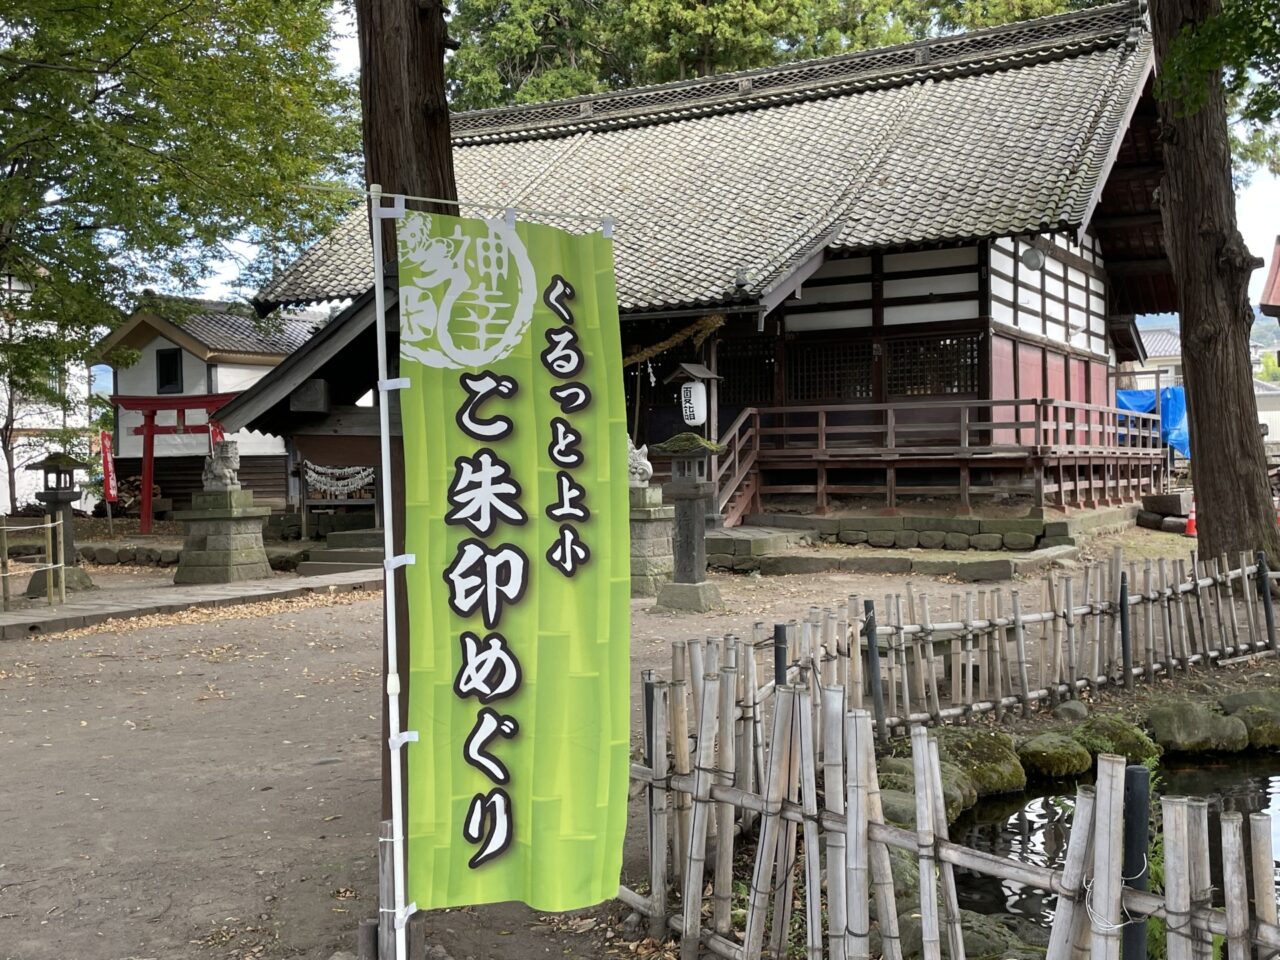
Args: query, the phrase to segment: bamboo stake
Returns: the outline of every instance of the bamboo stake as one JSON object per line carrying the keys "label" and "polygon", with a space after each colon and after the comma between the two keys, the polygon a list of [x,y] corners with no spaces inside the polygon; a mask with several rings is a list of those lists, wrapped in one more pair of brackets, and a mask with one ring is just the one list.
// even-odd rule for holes
{"label": "bamboo stake", "polygon": [[1024,718],[1029,715],[1032,705],[1032,701],[1028,673],[1027,655],[1024,623],[1023,622],[1020,595],[1019,590],[1012,590],[1011,595],[1011,600],[1018,674],[1018,680],[1022,705],[1022,714]]}
{"label": "bamboo stake", "polygon": [[934,816],[932,794],[932,778],[929,772],[929,753],[926,728],[916,725],[911,728],[912,754],[915,788],[917,849],[919,865],[920,911],[923,960],[937,960],[941,959],[937,891],[937,881],[934,850]]}
{"label": "bamboo stake", "polygon": [[823,960],[822,938],[822,875],[816,779],[815,732],[812,728],[813,714],[809,691],[803,689],[800,694],[800,793],[804,818],[803,829],[803,840],[805,855],[806,949],[807,960]]}
{"label": "bamboo stake", "polygon": [[1098,759],[1096,795],[1096,819],[1093,850],[1094,858],[1092,906],[1093,928],[1091,943],[1091,960],[1118,960],[1120,944],[1121,901],[1123,888],[1122,869],[1123,833],[1123,791],[1126,762],[1123,757],[1103,753]]}
{"label": "bamboo stake", "polygon": [[[887,707],[889,715],[899,716],[898,701],[897,668],[897,659],[896,640],[898,636],[894,616],[895,611],[891,595],[886,595],[884,612],[885,624],[891,631],[887,640],[887,677],[888,699]],[[870,643],[875,638],[869,638]]]}
{"label": "bamboo stake", "polygon": [[668,913],[667,879],[668,861],[668,789],[665,782],[669,772],[668,747],[668,715],[670,707],[670,692],[667,682],[659,681],[653,685],[652,725],[652,749],[649,765],[653,771],[654,781],[650,788],[650,894],[655,910],[650,916],[649,931],[651,937],[662,941],[667,935]]}
{"label": "bamboo stake", "polygon": [[[844,689],[839,686],[829,686],[822,691],[822,720],[825,731],[824,742],[826,748],[823,758],[823,794],[825,811],[839,820],[846,817],[846,797],[851,789],[845,775],[844,752],[845,737],[844,724]],[[854,832],[852,819],[846,819],[846,832],[830,831],[826,836],[827,868],[828,935],[832,960],[848,960],[846,941],[848,922],[848,902],[846,894],[847,865],[846,852]],[[863,869],[865,870],[865,807],[863,807],[862,840]],[[866,895],[864,891],[863,902],[865,909]]]}
{"label": "bamboo stake", "polygon": [[1074,584],[1072,576],[1065,576],[1063,580],[1063,596],[1067,659],[1068,699],[1076,699],[1078,695],[1077,681],[1079,674],[1079,660],[1076,635],[1076,620],[1074,608]]}
{"label": "bamboo stake", "polygon": [[[1200,798],[1187,799],[1187,847],[1186,858],[1192,910],[1211,906],[1213,889],[1211,877],[1208,814],[1208,802]],[[1192,953],[1199,960],[1211,960],[1213,953],[1212,935],[1200,928],[1194,927],[1187,931],[1192,943]]]}
{"label": "bamboo stake", "polygon": [[[686,690],[687,682],[682,676],[670,684],[671,727],[673,747],[673,765],[676,776],[688,776],[692,771]],[[678,790],[675,795],[675,838],[672,862],[675,882],[683,885],[685,863],[688,854],[692,806],[689,794]]]}
{"label": "bamboo stake", "polygon": [[1222,608],[1222,602],[1219,577],[1218,576],[1218,561],[1214,559],[1204,561],[1207,578],[1211,581],[1209,585],[1213,611],[1217,629],[1218,643],[1218,650],[1225,654],[1228,646],[1228,638],[1226,624]]}
{"label": "bamboo stake", "polygon": [[[991,638],[992,650],[993,687],[996,704],[995,714],[998,721],[1003,719],[1005,710],[1003,698],[1009,691],[1007,660],[1008,656],[1008,626],[1001,626],[993,630]],[[1003,605],[1003,591],[998,589],[994,595],[994,615],[998,621],[1005,621]]]}
{"label": "bamboo stake", "polygon": [[395,960],[397,951],[395,922],[396,916],[394,885],[395,856],[394,851],[394,826],[391,820],[380,821],[378,852],[378,887],[379,907],[378,930],[378,956],[384,960]]}
{"label": "bamboo stake", "polygon": [[941,723],[941,711],[938,688],[937,667],[935,658],[934,637],[930,616],[927,596],[921,594],[920,605],[922,621],[922,647],[925,660],[925,668],[928,685],[928,711],[934,723]]}
{"label": "bamboo stake", "polygon": [[44,563],[46,575],[45,579],[47,600],[49,606],[54,605],[54,585],[52,565],[53,561],[52,530],[52,521],[48,520],[43,526],[44,534]]}
{"label": "bamboo stake", "polygon": [[1202,571],[1197,553],[1193,550],[1190,555],[1190,559],[1192,578],[1192,593],[1195,601],[1196,613],[1196,620],[1199,632],[1201,649],[1206,658],[1213,647],[1203,602],[1201,587]]}
{"label": "bamboo stake", "polygon": [[[770,935],[770,943],[775,956],[781,956],[789,934],[793,905],[794,871],[797,856],[796,851],[797,821],[788,820],[783,828],[776,858],[774,889],[773,923]],[[799,773],[801,754],[799,741],[806,731],[800,717],[809,707],[804,699],[805,690],[803,685],[798,685],[792,703],[793,718],[790,736],[786,748],[788,762],[785,777],[784,798],[793,805],[798,802]]]}
{"label": "bamboo stake", "polygon": [[54,550],[56,557],[56,570],[50,570],[50,576],[56,575],[58,587],[58,603],[65,605],[66,601],[65,559],[64,552],[64,532],[62,528],[64,520],[60,518],[57,522],[57,530],[55,531]]}
{"label": "bamboo stake", "polygon": [[700,939],[703,885],[705,870],[705,858],[708,824],[712,814],[710,798],[712,786],[718,697],[721,679],[719,673],[708,673],[703,677],[702,710],[699,716],[697,765],[694,772],[693,805],[690,835],[683,886],[683,936],[681,942],[681,960],[698,960]]}
{"label": "bamboo stake", "polygon": [[749,897],[743,943],[743,957],[761,957],[763,945],[771,876],[782,826],[781,814],[785,795],[785,776],[790,767],[787,746],[790,742],[794,712],[792,708],[794,692],[790,686],[785,685],[775,689],[775,704],[764,801],[761,817],[761,827]]}
{"label": "bamboo stake", "polygon": [[1250,846],[1253,879],[1255,912],[1259,921],[1275,925],[1277,921],[1277,904],[1274,871],[1275,865],[1272,840],[1272,819],[1270,814],[1265,812],[1254,812],[1249,817]]}
{"label": "bamboo stake", "polygon": [[1220,816],[1222,850],[1223,894],[1227,923],[1227,960],[1250,960],[1250,929],[1243,841],[1243,815],[1237,811],[1223,811]]}
{"label": "bamboo stake", "polygon": [[1088,785],[1077,788],[1076,802],[1061,880],[1062,889],[1059,893],[1048,944],[1046,960],[1068,960],[1071,952],[1072,936],[1077,911],[1082,912],[1082,900],[1087,859],[1094,825],[1094,789]]}
{"label": "bamboo stake", "polygon": [[894,616],[895,632],[898,652],[901,660],[901,693],[903,708],[903,716],[911,713],[912,695],[907,658],[907,643],[903,629],[904,625],[902,599],[900,595],[894,595]]}
{"label": "bamboo stake", "polygon": [[974,656],[974,596],[972,591],[966,591],[964,597],[962,643],[963,649],[962,654],[963,674],[961,686],[963,706],[971,706],[975,699]]}
{"label": "bamboo stake", "polygon": [[1146,673],[1149,684],[1154,682],[1155,676],[1156,651],[1154,629],[1154,609],[1152,604],[1153,590],[1153,562],[1148,558],[1144,564],[1143,594],[1144,650]]}
{"label": "bamboo stake", "polygon": [[704,691],[705,663],[705,652],[704,641],[696,637],[690,639],[687,644],[687,648],[689,660],[689,692],[692,698],[692,713],[694,729],[699,729],[703,712],[702,696]]}
{"label": "bamboo stake", "polygon": [[[869,868],[870,856],[868,833],[869,800],[864,757],[867,753],[875,754],[870,738],[870,716],[865,710],[854,710],[845,717],[846,740],[848,744],[848,758],[846,778],[847,813],[844,855],[846,899],[841,910],[845,917],[842,947],[847,960],[870,960],[869,933],[870,924],[869,907]],[[835,887],[828,892],[834,924]],[[830,884],[835,862],[833,851],[828,870]],[[832,937],[832,954],[836,957],[837,941]]]}
{"label": "bamboo stake", "polygon": [[[762,791],[764,774],[763,747],[761,732],[762,722],[759,695],[756,652],[759,640],[763,638],[763,624],[758,623],[753,626],[753,642],[743,658],[745,699],[743,706],[745,721],[743,728],[744,740],[740,744],[740,759],[737,774],[738,785],[749,791]],[[742,828],[747,831],[755,824],[756,815],[754,811],[744,810],[742,814]]]}
{"label": "bamboo stake", "polygon": [[1055,575],[1051,570],[1048,577],[1049,589],[1049,610],[1054,614],[1051,625],[1052,639],[1052,646],[1050,676],[1046,685],[1050,692],[1050,703],[1056,706],[1059,700],[1059,684],[1063,678],[1064,668],[1064,622],[1061,612],[1060,596]]}
{"label": "bamboo stake", "polygon": [[[1161,623],[1161,630],[1164,642],[1163,649],[1163,657],[1166,669],[1166,675],[1172,675],[1176,650],[1173,632],[1172,616],[1169,603],[1167,565],[1165,558],[1161,557],[1158,561],[1158,599]],[[1181,664],[1185,670],[1186,664],[1184,659]]]}
{"label": "bamboo stake", "polygon": [[1188,861],[1188,842],[1187,803],[1184,797],[1163,797],[1162,802],[1165,880],[1167,960],[1192,960],[1193,955],[1191,921],[1191,873]]}
{"label": "bamboo stake", "polygon": [[[940,862],[941,887],[943,896],[944,920],[947,932],[950,960],[966,960],[958,896],[953,867],[950,863]],[[924,740],[928,750],[928,769],[930,781],[935,833],[944,842],[949,838],[940,766],[940,755],[937,741],[926,736]]]}
{"label": "bamboo stake", "polygon": [[863,630],[863,610],[858,596],[852,594],[848,599],[848,631],[846,635],[848,650],[848,681],[846,687],[850,705],[859,708],[863,707],[865,683],[863,669],[862,642]]}
{"label": "bamboo stake", "polygon": [[1258,649],[1259,633],[1256,615],[1257,609],[1255,604],[1256,592],[1250,588],[1248,569],[1250,563],[1248,551],[1240,551],[1238,559],[1240,575],[1239,580],[1241,597],[1245,615],[1245,623],[1251,651]]}
{"label": "bamboo stake", "polygon": [[[716,809],[716,844],[713,887],[713,931],[727,938],[731,933],[732,882],[735,808],[731,802],[720,802]],[[735,731],[737,668],[726,666],[721,673],[718,761],[718,772],[721,783],[734,785],[737,767]]]}
{"label": "bamboo stake", "polygon": [[1229,562],[1225,552],[1220,559],[1220,567],[1222,574],[1222,580],[1224,592],[1224,600],[1230,612],[1230,627],[1233,650],[1234,655],[1240,655],[1242,649],[1237,608],[1231,583]]}
{"label": "bamboo stake", "polygon": [[[878,926],[881,931],[883,960],[903,960],[891,865],[888,848],[883,842],[871,842],[870,847],[870,870],[875,892]],[[884,821],[871,729],[871,715],[864,711],[854,711],[859,726],[858,741],[863,747],[860,760],[865,785],[869,836],[872,824],[883,825]],[[855,762],[852,756],[849,762]]]}
{"label": "bamboo stake", "polygon": [[1196,633],[1194,617],[1192,613],[1187,589],[1188,579],[1186,572],[1185,560],[1179,558],[1174,561],[1174,575],[1177,580],[1177,600],[1183,625],[1183,634],[1185,639],[1188,658],[1202,652],[1199,640]]}

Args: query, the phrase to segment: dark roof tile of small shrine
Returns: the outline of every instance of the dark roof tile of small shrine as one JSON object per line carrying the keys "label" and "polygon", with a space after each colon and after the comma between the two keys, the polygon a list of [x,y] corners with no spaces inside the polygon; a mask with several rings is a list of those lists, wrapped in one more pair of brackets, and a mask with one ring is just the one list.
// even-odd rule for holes
{"label": "dark roof tile of small shrine", "polygon": [[[551,103],[461,114],[452,118],[456,175],[464,213],[492,215],[507,206],[614,218],[618,297],[624,312],[754,302],[821,237],[834,249],[858,250],[926,245],[1035,232],[1078,229],[1086,222],[1151,60],[1150,40],[1132,2],[862,53]],[[366,214],[362,207],[263,288],[255,303],[260,308],[354,297],[373,283]],[[560,226],[586,230],[578,221]]]}

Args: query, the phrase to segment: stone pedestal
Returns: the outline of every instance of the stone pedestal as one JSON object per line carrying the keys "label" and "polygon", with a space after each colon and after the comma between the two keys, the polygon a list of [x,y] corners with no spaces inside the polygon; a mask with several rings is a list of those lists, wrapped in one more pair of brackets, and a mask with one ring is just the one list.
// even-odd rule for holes
{"label": "stone pedestal", "polygon": [[240,489],[203,491],[192,496],[192,510],[176,512],[174,517],[185,524],[186,535],[179,565],[175,573],[174,583],[224,583],[271,577],[271,571],[264,547],[262,530],[271,508],[254,506],[252,491]]}
{"label": "stone pedestal", "polygon": [[717,586],[706,579],[706,502],[714,493],[714,485],[702,480],[673,480],[668,491],[675,502],[675,514],[673,532],[674,582],[664,584],[658,592],[657,605],[673,610],[693,612],[705,612],[722,607],[722,602]]}
{"label": "stone pedestal", "polygon": [[674,508],[663,503],[661,486],[631,486],[630,491],[631,597],[655,597],[662,585],[670,581],[674,568],[672,537]]}

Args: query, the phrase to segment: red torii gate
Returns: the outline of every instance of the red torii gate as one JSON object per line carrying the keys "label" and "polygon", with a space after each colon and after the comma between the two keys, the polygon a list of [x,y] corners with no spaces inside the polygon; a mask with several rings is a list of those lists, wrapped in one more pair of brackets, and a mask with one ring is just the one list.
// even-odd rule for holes
{"label": "red torii gate", "polygon": [[[130,432],[143,438],[140,533],[147,534],[151,533],[152,515],[152,492],[154,480],[154,437],[159,434],[210,434],[211,428],[216,436],[221,434],[221,427],[213,419],[205,423],[186,425],[185,418],[188,410],[204,410],[207,416],[232,400],[238,393],[221,393],[175,396],[146,396],[112,395],[109,400],[120,409],[143,413],[143,425],[133,428]],[[176,412],[176,425],[156,425],[156,416],[160,411]]]}

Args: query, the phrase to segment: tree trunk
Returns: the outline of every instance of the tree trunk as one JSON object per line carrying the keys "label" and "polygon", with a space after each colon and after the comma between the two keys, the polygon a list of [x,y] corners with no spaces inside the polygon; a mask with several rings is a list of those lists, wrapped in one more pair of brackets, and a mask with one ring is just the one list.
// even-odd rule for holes
{"label": "tree trunk", "polygon": [[[444,52],[449,43],[441,0],[357,0],[356,7],[361,59],[361,88],[366,184],[380,184],[384,192],[450,200],[457,200],[444,76]],[[404,568],[392,572],[395,586],[397,635],[397,671],[401,683],[400,730],[406,729],[410,687],[409,658],[409,616]],[[392,438],[391,503],[383,506],[383,523],[393,523],[393,549],[397,555],[404,553],[404,459],[401,439]],[[382,818],[391,817],[390,750],[382,749]],[[383,222],[383,256],[395,260],[394,220]],[[409,207],[457,215],[455,205],[409,203]],[[383,697],[381,742],[385,744],[388,729],[387,700]],[[402,800],[406,808],[407,777],[402,780]],[[384,680],[389,672],[384,643]]]}
{"label": "tree trunk", "polygon": [[[1274,564],[1280,557],[1280,535],[1272,502],[1252,380],[1249,335],[1254,316],[1248,300],[1248,281],[1258,263],[1249,253],[1238,230],[1232,184],[1226,107],[1218,71],[1204,79],[1210,88],[1206,103],[1194,114],[1186,114],[1178,102],[1159,100],[1165,170],[1160,193],[1165,248],[1177,280],[1184,378],[1188,407],[1200,550],[1202,555],[1236,557],[1239,551],[1265,549]],[[1180,30],[1220,12],[1221,0],[1152,0],[1151,11],[1157,60],[1162,62]]]}

